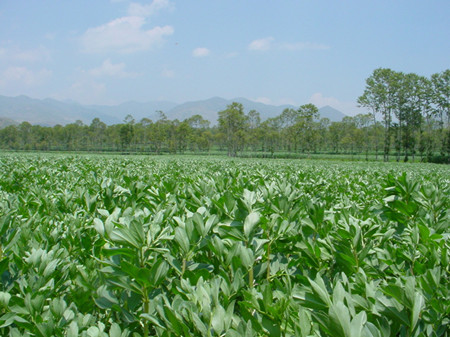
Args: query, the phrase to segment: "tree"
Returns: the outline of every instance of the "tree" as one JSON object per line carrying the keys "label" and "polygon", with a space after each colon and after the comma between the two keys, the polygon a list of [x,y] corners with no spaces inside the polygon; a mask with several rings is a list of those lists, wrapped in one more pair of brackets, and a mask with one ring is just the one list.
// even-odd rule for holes
{"label": "tree", "polygon": [[402,75],[400,85],[398,91],[401,98],[397,115],[402,119],[401,132],[402,135],[401,140],[404,153],[404,162],[408,161],[410,153],[414,159],[416,140],[415,133],[420,129],[422,122],[422,116],[421,114],[426,101],[422,89],[425,84],[426,79],[411,72],[410,74]]}
{"label": "tree", "polygon": [[243,105],[239,103],[233,102],[232,104],[228,105],[226,109],[218,113],[219,117],[219,128],[221,132],[225,135],[225,143],[227,148],[228,156],[235,157],[239,151],[243,148],[245,141],[245,131],[247,127],[247,117],[244,113]]}
{"label": "tree", "polygon": [[384,161],[389,161],[390,143],[390,130],[392,122],[392,114],[394,107],[394,99],[397,88],[397,82],[398,74],[392,70],[387,68],[379,68],[374,70],[374,71],[370,77],[366,79],[366,87],[362,96],[358,98],[359,105],[365,107],[370,108],[375,120],[375,114],[381,114],[383,118],[385,128],[384,151]]}
{"label": "tree", "polygon": [[317,133],[318,125],[313,121],[319,119],[319,111],[317,107],[313,104],[306,104],[299,107],[297,111],[297,121],[295,126],[297,130],[297,132],[301,135],[303,152],[304,150],[310,152],[316,148],[316,141],[318,137]]}
{"label": "tree", "polygon": [[206,120],[200,115],[197,114],[192,116],[184,121],[189,125],[190,131],[188,136],[188,140],[189,146],[192,151],[198,150],[202,151],[209,150],[211,134],[208,130],[210,127],[210,121]]}
{"label": "tree", "polygon": [[151,119],[145,117],[140,120],[140,121],[135,127],[135,138],[138,144],[140,144],[141,150],[145,151],[149,151],[149,147],[150,139],[151,128],[153,123]]}
{"label": "tree", "polygon": [[26,150],[30,150],[31,148],[31,140],[32,142],[31,135],[31,130],[32,126],[30,123],[26,122],[22,122],[18,127],[21,135],[22,144],[21,148]]}
{"label": "tree", "polygon": [[164,145],[164,143],[168,143],[169,139],[170,126],[170,122],[167,118],[163,111],[158,111],[159,113],[159,119],[153,125],[153,130],[152,137],[154,144],[156,153],[159,154],[161,153]]}
{"label": "tree", "polygon": [[321,118],[319,122],[318,123],[318,130],[317,128],[318,134],[318,142],[319,148],[324,151],[327,147],[327,135],[328,137],[327,131],[329,127],[331,122],[330,119],[325,117],[326,118]]}
{"label": "tree", "polygon": [[182,153],[186,150],[189,137],[192,131],[192,129],[188,122],[184,121],[183,121],[176,126],[175,131],[177,142],[176,146],[178,152]]}
{"label": "tree", "polygon": [[105,131],[107,127],[105,123],[104,123],[98,118],[94,118],[91,123],[89,127],[90,138],[92,143],[92,148],[97,149],[102,148],[103,145],[105,141]]}
{"label": "tree", "polygon": [[294,152],[296,152],[299,140],[299,136],[298,127],[297,123],[298,123],[299,114],[298,110],[291,108],[285,108],[279,117],[283,146],[288,152],[292,151],[292,145]]}
{"label": "tree", "polygon": [[126,116],[124,120],[124,124],[120,127],[120,137],[122,150],[130,146],[134,136],[134,128],[135,120],[130,114]]}
{"label": "tree", "polygon": [[365,150],[366,162],[368,159],[368,155],[370,147],[370,143],[371,139],[369,131],[369,127],[371,123],[372,119],[372,118],[371,114],[359,114],[354,117],[355,123],[357,128],[362,131],[362,132],[358,134],[358,136],[363,135],[362,143],[363,142],[365,146]]}
{"label": "tree", "polygon": [[333,154],[338,154],[340,150],[340,146],[344,137],[344,123],[342,122],[332,122],[328,129],[329,139],[329,140]]}
{"label": "tree", "polygon": [[[434,109],[434,115],[438,117],[440,129],[441,149],[441,156],[447,151],[447,155],[450,159],[450,151],[448,148],[448,144],[450,144],[450,68],[441,73],[437,73],[432,75],[431,80],[433,92],[432,97],[432,101]],[[446,118],[446,123],[444,123],[444,115]]]}
{"label": "tree", "polygon": [[260,141],[260,135],[259,131],[261,123],[260,113],[255,110],[250,110],[247,116],[248,118],[248,141],[247,141],[252,150],[252,151],[256,151]]}
{"label": "tree", "polygon": [[273,156],[274,152],[278,149],[280,141],[280,135],[279,131],[281,127],[280,124],[280,118],[276,117],[270,118],[265,121],[261,123],[261,127],[260,127],[262,135],[262,152],[268,151],[272,154],[270,155]]}

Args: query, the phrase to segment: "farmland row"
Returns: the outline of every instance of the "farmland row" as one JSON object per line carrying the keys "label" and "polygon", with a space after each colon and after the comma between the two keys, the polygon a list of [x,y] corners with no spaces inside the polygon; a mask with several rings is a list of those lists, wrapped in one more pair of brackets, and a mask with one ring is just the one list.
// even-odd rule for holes
{"label": "farmland row", "polygon": [[220,158],[173,158],[48,155],[4,155],[0,160],[0,335],[23,336],[322,336],[364,337],[391,336],[448,336],[450,308],[449,275],[450,171],[443,166],[382,163],[377,164],[324,162],[236,160]]}

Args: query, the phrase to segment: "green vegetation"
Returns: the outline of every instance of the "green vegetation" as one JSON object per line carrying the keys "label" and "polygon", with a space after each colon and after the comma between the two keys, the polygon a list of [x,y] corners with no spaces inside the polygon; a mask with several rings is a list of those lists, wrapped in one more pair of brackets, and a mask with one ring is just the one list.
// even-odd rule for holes
{"label": "green vegetation", "polygon": [[332,122],[326,118],[320,118],[317,107],[311,104],[302,105],[297,109],[287,108],[278,116],[262,121],[259,112],[253,110],[245,114],[242,104],[232,103],[224,110],[218,112],[218,125],[212,126],[198,114],[181,121],[168,119],[162,111],[157,121],[144,118],[137,123],[131,115],[126,116],[123,123],[109,126],[95,118],[90,125],[84,125],[81,121],[63,126],[45,127],[25,122],[0,129],[0,148],[7,150],[80,151],[142,153],[222,153],[233,157],[243,153],[254,153],[256,157],[298,157],[315,154],[365,155],[366,160],[373,156],[377,159],[388,161],[393,158],[397,161],[420,161],[450,163],[450,70],[431,75],[430,79],[414,74],[406,74],[389,69],[379,68],[366,80],[366,87],[357,104],[368,109],[370,113],[344,118],[339,122]]}
{"label": "green vegetation", "polygon": [[420,336],[449,336],[450,298],[449,276],[450,170],[447,166],[424,164],[238,159],[204,157],[1,154],[0,162],[0,336],[121,336],[339,336],[343,337]]}

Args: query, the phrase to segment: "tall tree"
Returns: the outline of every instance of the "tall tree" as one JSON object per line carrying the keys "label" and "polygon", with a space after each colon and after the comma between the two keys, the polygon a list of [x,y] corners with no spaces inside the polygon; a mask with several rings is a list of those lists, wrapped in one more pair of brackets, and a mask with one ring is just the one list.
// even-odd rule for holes
{"label": "tall tree", "polygon": [[124,122],[125,123],[121,126],[120,131],[120,137],[122,149],[129,148],[134,137],[134,127],[135,121],[133,117],[129,114],[125,117]]}
{"label": "tall tree", "polygon": [[259,130],[261,122],[260,113],[255,110],[250,110],[247,116],[248,122],[248,139],[247,141],[249,146],[251,147],[252,151],[256,151],[258,147],[260,140],[260,135]]}
{"label": "tall tree", "polygon": [[450,159],[450,88],[450,68],[440,73],[433,74],[431,77],[431,81],[433,90],[432,101],[435,115],[438,117],[440,128],[441,150],[441,156],[447,151],[447,155]]}
{"label": "tall tree", "polygon": [[228,105],[226,109],[218,113],[219,117],[219,128],[225,136],[225,141],[228,153],[228,157],[229,156],[235,157],[239,151],[243,148],[245,140],[245,132],[247,125],[247,116],[245,115],[243,105],[239,103],[233,102],[232,104]]}
{"label": "tall tree", "polygon": [[365,150],[366,162],[368,159],[368,155],[371,143],[370,131],[369,127],[372,121],[372,115],[370,114],[359,114],[354,117],[354,118],[357,129],[363,131],[360,134],[364,135],[363,140],[363,142],[365,146]]}
{"label": "tall tree", "polygon": [[98,118],[94,118],[91,123],[89,127],[90,138],[91,142],[91,148],[95,150],[98,150],[102,148],[105,141],[105,131],[107,127],[105,123],[103,122]]}
{"label": "tall tree", "polygon": [[366,86],[363,95],[358,100],[359,106],[370,108],[373,114],[381,114],[383,118],[385,128],[384,151],[384,160],[389,161],[390,143],[390,138],[391,134],[390,130],[392,122],[392,116],[394,107],[395,95],[397,88],[397,83],[398,73],[388,68],[379,68],[374,70],[374,71],[370,77],[366,79]]}
{"label": "tall tree", "polygon": [[314,120],[317,120],[319,117],[319,111],[317,107],[313,104],[306,104],[299,107],[297,111],[298,114],[297,117],[296,127],[301,137],[302,149],[310,152],[315,149],[316,145],[317,132],[316,132],[318,128]]}
{"label": "tall tree", "polygon": [[295,109],[291,108],[287,108],[282,111],[279,117],[280,124],[281,130],[280,130],[283,143],[284,143],[284,147],[288,152],[292,151],[296,152],[299,140],[299,134],[297,124],[299,116],[299,111]]}

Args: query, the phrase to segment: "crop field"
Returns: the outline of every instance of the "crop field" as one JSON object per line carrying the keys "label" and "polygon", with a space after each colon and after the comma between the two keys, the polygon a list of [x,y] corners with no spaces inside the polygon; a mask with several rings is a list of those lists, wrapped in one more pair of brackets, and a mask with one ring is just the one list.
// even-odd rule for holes
{"label": "crop field", "polygon": [[449,336],[450,298],[449,273],[450,167],[429,164],[412,164],[285,160],[230,159],[217,157],[121,156],[28,154],[0,154],[0,336],[87,336],[91,337],[186,336],[335,336],[340,337]]}

